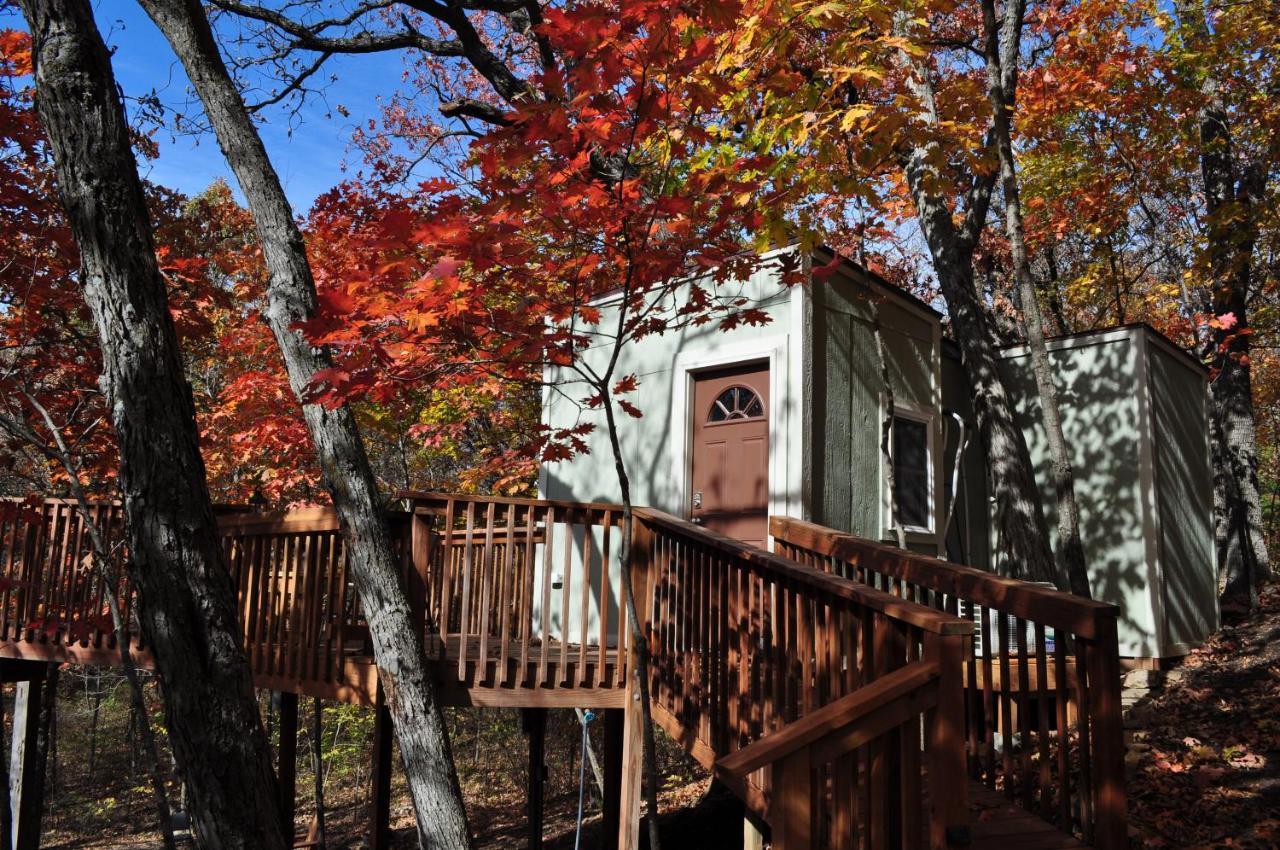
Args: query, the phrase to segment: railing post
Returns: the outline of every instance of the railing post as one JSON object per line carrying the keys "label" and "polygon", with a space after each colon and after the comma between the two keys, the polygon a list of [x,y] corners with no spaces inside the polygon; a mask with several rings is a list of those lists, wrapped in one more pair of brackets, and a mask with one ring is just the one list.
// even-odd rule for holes
{"label": "railing post", "polygon": [[964,720],[964,688],[963,673],[968,635],[942,635],[925,633],[923,644],[923,660],[938,662],[940,670],[937,705],[927,711],[924,717],[924,733],[929,765],[929,847],[940,850],[948,845],[968,845],[970,837]]}
{"label": "railing post", "polygon": [[1119,663],[1116,608],[1099,611],[1096,617],[1097,637],[1088,654],[1088,707],[1081,707],[1091,715],[1096,802],[1094,843],[1101,850],[1120,850],[1128,845],[1126,796],[1124,786],[1124,750],[1121,708],[1121,677]]}
{"label": "railing post", "polygon": [[[901,740],[904,730],[897,728],[871,742],[867,777],[870,798],[869,847],[893,847],[902,845],[902,823],[903,801],[899,792],[902,785]],[[906,663],[906,638],[893,619],[881,614],[871,614],[873,655],[871,662],[871,682],[889,674]]]}
{"label": "railing post", "polygon": [[812,773],[808,747],[803,747],[773,765],[769,818],[772,834],[772,847],[776,850],[809,850],[812,846]]}

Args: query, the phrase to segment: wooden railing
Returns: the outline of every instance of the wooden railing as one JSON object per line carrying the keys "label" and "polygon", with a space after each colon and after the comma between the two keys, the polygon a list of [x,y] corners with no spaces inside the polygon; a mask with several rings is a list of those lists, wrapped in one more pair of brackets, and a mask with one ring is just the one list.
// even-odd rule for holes
{"label": "wooden railing", "polygon": [[[619,634],[617,596],[620,511],[616,507],[530,500],[412,494],[409,511],[388,511],[393,539],[399,548],[402,580],[430,658],[449,661],[441,673],[449,687],[492,689],[496,693],[513,688],[618,690],[625,684],[626,633]],[[330,507],[261,514],[226,508],[219,517],[225,559],[236,589],[246,652],[259,685],[360,701],[373,699],[372,648],[336,514]],[[11,655],[106,664],[118,663],[118,646],[105,601],[107,589],[91,561],[89,540],[73,502],[51,499],[31,508],[9,499],[0,520],[0,638]],[[117,503],[94,503],[90,511],[107,538],[119,584],[114,588],[130,626],[128,638],[140,663],[150,662],[132,615],[135,598],[124,571],[123,512]]]}
{"label": "wooden railing", "polygon": [[965,673],[965,737],[970,775],[1004,791],[1067,832],[1075,832],[1104,850],[1128,846],[1116,607],[885,546],[798,520],[774,517],[770,528],[778,553],[817,568],[976,622]]}
{"label": "wooden railing", "polygon": [[[352,664],[367,664],[371,654],[367,626],[361,610],[337,517],[331,508],[313,508],[277,513],[242,513],[219,518],[226,562],[236,588],[246,652],[258,684],[283,690],[338,691],[351,686],[367,691],[371,687],[352,671]],[[388,516],[394,532],[407,528],[407,514],[393,513]]]}
{"label": "wooden railing", "polygon": [[449,658],[456,658],[458,680],[467,684],[525,688],[622,689],[626,683],[626,632],[619,630],[620,537],[621,511],[617,506],[555,502],[525,499],[408,494],[413,520],[410,598],[424,607],[428,646],[441,645]]}
{"label": "wooden railing", "polygon": [[[637,575],[645,575],[644,615],[648,624],[654,713],[659,722],[706,766],[715,769],[757,813],[777,828],[779,805],[785,805],[788,834],[812,836],[814,847],[921,847],[922,822],[932,847],[963,838],[968,822],[963,733],[963,663],[973,623],[740,543],[660,512],[638,509],[636,532]],[[819,728],[868,695],[866,689],[897,671],[929,669],[929,698],[894,702],[894,713],[910,706],[914,714],[884,728],[865,726],[843,745],[810,750],[806,764],[816,769],[811,806],[790,792],[781,804],[774,772],[800,769],[788,746],[778,763],[756,754],[774,752],[771,742],[792,740],[796,721]]]}
{"label": "wooden railing", "polygon": [[[773,850],[805,850],[813,846],[812,804],[815,772],[831,771],[863,747],[875,747],[871,768],[865,772],[869,805],[859,806],[861,793],[848,794],[840,783],[833,782],[833,801],[844,800],[847,808],[833,814],[831,843],[858,847],[857,834],[867,835],[866,846],[920,846],[920,835],[912,834],[921,820],[920,726],[923,715],[938,706],[941,669],[937,662],[916,661],[880,678],[717,761],[716,774],[730,784],[740,784],[754,771],[768,767],[773,791],[769,806]],[[889,764],[885,757],[898,759],[904,781],[895,785],[903,796],[897,825],[888,821]],[[898,747],[886,745],[891,735]]]}
{"label": "wooden railing", "polygon": [[[89,563],[90,542],[74,502],[52,498],[35,505],[14,498],[0,500],[0,640],[37,646],[74,646],[85,652],[98,651],[114,653],[116,646],[106,595],[115,592],[127,617],[132,614],[133,599],[126,582],[112,588]],[[122,538],[123,512],[117,504],[97,503],[90,508],[95,523],[113,544]],[[111,571],[123,575],[124,548],[113,545],[110,555]],[[144,650],[140,643],[135,642],[134,651]]]}
{"label": "wooden railing", "polygon": [[[869,848],[941,846],[963,836],[968,820],[966,772],[1008,792],[1108,850],[1124,844],[1125,826],[1115,608],[860,540],[809,524],[777,517],[770,524],[779,552],[768,553],[655,510],[636,509],[630,573],[650,655],[654,715],[664,728],[780,831],[785,846]],[[408,599],[443,684],[494,704],[630,706],[634,654],[620,603],[622,511],[617,506],[405,493],[407,510],[388,513]],[[274,514],[222,512],[222,539],[242,618],[246,649],[259,685],[371,703],[375,678],[367,623],[360,609],[336,516],[329,508]],[[122,581],[110,588],[90,565],[88,541],[72,503],[48,499],[32,510],[7,504],[0,518],[0,640],[8,656],[116,664],[118,636],[109,628],[104,594],[116,593],[127,613],[135,603],[123,573],[122,518],[118,505],[93,505]],[[146,648],[132,629],[127,637],[144,664]]]}

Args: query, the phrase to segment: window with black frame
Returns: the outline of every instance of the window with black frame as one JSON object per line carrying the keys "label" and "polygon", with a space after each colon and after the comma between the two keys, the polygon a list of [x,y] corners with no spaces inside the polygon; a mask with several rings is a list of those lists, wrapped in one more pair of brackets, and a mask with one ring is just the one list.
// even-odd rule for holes
{"label": "window with black frame", "polygon": [[931,531],[931,512],[928,425],[924,420],[907,416],[895,415],[891,442],[894,470],[895,493],[898,505],[898,520],[905,529]]}

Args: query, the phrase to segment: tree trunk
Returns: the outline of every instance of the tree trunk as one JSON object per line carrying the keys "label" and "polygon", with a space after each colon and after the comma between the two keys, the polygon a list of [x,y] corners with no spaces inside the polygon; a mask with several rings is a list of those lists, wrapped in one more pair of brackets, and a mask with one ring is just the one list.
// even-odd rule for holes
{"label": "tree trunk", "polygon": [[1012,145],[1012,111],[1014,102],[1010,93],[1017,74],[1019,35],[1022,26],[1023,2],[1009,3],[1005,20],[1005,51],[1001,53],[1001,30],[997,22],[994,0],[982,0],[986,44],[985,54],[994,138],[998,152],[1006,228],[1021,305],[1032,367],[1048,445],[1057,507],[1058,533],[1063,561],[1071,593],[1087,598],[1091,597],[1090,581],[1079,526],[1079,512],[1075,494],[1074,473],[1063,430],[1052,366],[1047,348],[1039,302],[1026,248],[1019,186]]}
{"label": "tree trunk", "polygon": [[[959,226],[948,199],[936,188],[949,182],[938,171],[938,163],[949,159],[936,140],[927,140],[905,151],[901,164],[916,211],[917,220],[927,243],[971,389],[979,434],[985,450],[995,503],[995,526],[1000,544],[993,568],[1014,577],[1060,584],[1026,440],[1014,417],[1012,405],[997,366],[994,328],[974,284],[973,254],[988,214],[992,176],[974,174],[968,194],[969,205]],[[904,54],[910,85],[920,100],[926,120],[936,125],[940,120],[928,72],[915,57]]]}
{"label": "tree trunk", "polygon": [[999,372],[989,320],[973,286],[972,252],[946,235],[954,232],[950,211],[942,200],[924,191],[923,167],[914,156],[907,169],[921,225],[931,249],[936,270],[971,389],[976,421],[993,483],[996,528],[1001,543],[996,570],[1021,579],[1059,583],[1033,469],[1024,435],[1015,420],[1012,405]]}
{"label": "tree trunk", "polygon": [[[1212,455],[1214,466],[1219,588],[1223,600],[1246,604],[1251,609],[1257,606],[1259,584],[1272,576],[1262,522],[1251,376],[1248,310],[1257,233],[1256,202],[1262,198],[1271,163],[1240,167],[1233,146],[1230,113],[1221,95],[1221,82],[1212,70],[1198,81],[1203,104],[1199,113],[1199,152],[1206,207],[1207,237],[1212,292],[1211,309],[1214,315],[1234,314],[1235,324],[1213,329],[1209,353],[1216,375],[1211,383]],[[1203,5],[1181,0],[1175,4],[1190,50],[1205,56],[1211,49],[1212,37]]]}
{"label": "tree trunk", "polygon": [[[373,640],[374,654],[415,806],[420,841],[426,848],[470,848],[471,840],[443,716],[424,654],[420,624],[415,626],[399,578],[400,570],[379,491],[352,411],[346,405],[332,410],[317,404],[303,404],[303,414],[342,527],[355,583]],[[222,149],[249,203],[269,271],[267,320],[281,350],[292,389],[301,402],[315,374],[332,364],[326,353],[313,348],[295,326],[311,317],[317,305],[315,286],[301,234],[273,166],[220,55],[209,23],[198,0],[142,0],[142,5],[172,45],[203,104]]]}
{"label": "tree trunk", "polygon": [[206,488],[192,400],[155,255],[151,227],[108,54],[95,25],[88,0],[22,0],[32,37],[39,112],[53,151],[60,194],[82,256],[81,284],[99,336],[104,368],[102,384],[112,415],[121,458],[120,483],[129,531],[130,575],[139,594],[142,627],[164,685],[166,719],[181,774],[191,792],[193,821],[202,847],[283,850],[286,844],[274,803],[277,795],[266,742],[254,705],[249,667],[242,650],[232,584],[223,560],[214,514]]}
{"label": "tree trunk", "polygon": [[644,783],[644,796],[648,811],[648,847],[652,850],[661,850],[659,822],[659,780],[649,675],[650,665],[648,640],[639,616],[631,572],[634,518],[629,475],[622,452],[610,386],[619,348],[615,347],[610,367],[604,378],[594,388],[600,393],[623,507],[621,522],[622,537],[620,555],[623,600],[633,643],[636,650],[637,669],[631,673],[637,678],[643,731]]}

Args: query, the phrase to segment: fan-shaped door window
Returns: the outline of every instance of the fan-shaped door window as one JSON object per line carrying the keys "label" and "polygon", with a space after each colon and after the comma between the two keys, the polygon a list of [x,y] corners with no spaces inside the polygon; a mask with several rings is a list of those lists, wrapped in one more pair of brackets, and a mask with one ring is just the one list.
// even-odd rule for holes
{"label": "fan-shaped door window", "polygon": [[712,404],[707,417],[707,423],[721,423],[764,418],[765,413],[763,402],[758,394],[749,387],[739,385],[730,387],[719,394]]}

